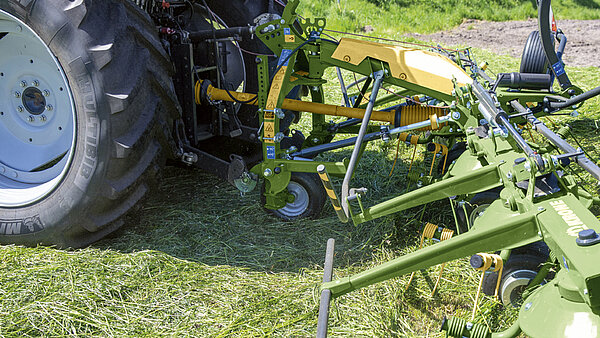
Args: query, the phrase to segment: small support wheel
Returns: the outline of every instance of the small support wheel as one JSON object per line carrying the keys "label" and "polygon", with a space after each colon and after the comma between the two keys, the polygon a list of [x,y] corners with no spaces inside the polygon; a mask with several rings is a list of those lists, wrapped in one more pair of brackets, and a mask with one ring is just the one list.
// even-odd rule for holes
{"label": "small support wheel", "polygon": [[480,217],[490,204],[499,198],[499,192],[496,188],[491,190],[485,191],[478,193],[465,205],[465,210],[461,207],[456,207],[456,214],[458,223],[457,226],[461,233],[468,231],[474,224],[477,218]]}
{"label": "small support wheel", "polygon": [[[504,306],[508,306],[519,307],[522,302],[521,296],[524,290],[532,279],[536,276],[541,266],[548,258],[536,253],[532,252],[523,252],[513,253],[505,264],[498,290],[498,297]],[[494,273],[487,273],[484,277],[482,288],[483,292],[488,295],[493,295],[495,290],[498,274]]]}
{"label": "small support wheel", "polygon": [[[295,172],[291,176],[290,182],[287,187],[288,192],[293,196],[293,201],[287,203],[284,207],[275,210],[271,209],[265,209],[271,214],[285,220],[293,220],[305,218],[316,218],[320,215],[326,199],[324,188],[321,182],[316,174]],[[265,189],[263,184],[261,190],[261,201],[264,206],[266,199],[264,193]]]}

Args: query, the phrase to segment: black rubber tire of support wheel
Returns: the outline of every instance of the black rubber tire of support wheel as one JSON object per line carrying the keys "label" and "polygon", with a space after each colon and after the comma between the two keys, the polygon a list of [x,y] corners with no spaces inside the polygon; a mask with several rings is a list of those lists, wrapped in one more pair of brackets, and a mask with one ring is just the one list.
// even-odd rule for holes
{"label": "black rubber tire of support wheel", "polygon": [[43,198],[31,204],[14,208],[0,208],[0,243],[56,245],[60,247],[82,247],[100,239],[124,224],[124,215],[145,196],[167,156],[172,156],[176,148],[171,134],[172,121],[180,116],[180,109],[175,96],[171,78],[173,67],[156,34],[156,29],[149,16],[129,0],[40,0],[34,1],[0,0],[0,8],[21,20],[38,34],[54,55],[63,69],[73,95],[76,113],[74,154],[72,161],[63,179],[53,191]]}
{"label": "black rubber tire of support wheel", "polygon": [[528,73],[543,74],[547,73],[548,67],[548,63],[542,44],[538,29],[530,33],[526,41],[523,51],[521,59],[520,70],[521,73]]}

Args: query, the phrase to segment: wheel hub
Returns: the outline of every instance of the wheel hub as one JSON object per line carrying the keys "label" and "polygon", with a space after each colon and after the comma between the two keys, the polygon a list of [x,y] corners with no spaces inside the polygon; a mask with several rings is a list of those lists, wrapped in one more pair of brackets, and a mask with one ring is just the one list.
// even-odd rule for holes
{"label": "wheel hub", "polygon": [[293,198],[293,200],[289,202],[282,208],[278,210],[283,215],[291,218],[299,216],[307,210],[309,203],[309,194],[307,190],[301,185],[291,180],[287,188],[289,193]]}
{"label": "wheel hub", "polygon": [[520,296],[525,288],[529,283],[537,274],[535,271],[529,270],[518,270],[511,273],[503,282],[501,288],[501,299],[503,304],[507,306],[511,305],[514,307],[518,307],[520,302]]}

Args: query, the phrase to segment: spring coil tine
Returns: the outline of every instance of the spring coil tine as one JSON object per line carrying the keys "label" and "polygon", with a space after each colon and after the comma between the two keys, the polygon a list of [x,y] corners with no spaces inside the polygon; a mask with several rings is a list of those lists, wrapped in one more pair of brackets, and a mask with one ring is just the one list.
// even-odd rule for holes
{"label": "spring coil tine", "polygon": [[[439,240],[442,241],[449,239],[454,235],[454,231],[446,228],[438,227],[437,225],[430,223],[426,223],[423,230],[421,237],[419,248],[420,249],[423,247],[424,239],[433,239],[439,232]],[[445,266],[444,262],[441,266],[436,282],[432,290],[431,295],[432,297],[435,293],[439,284]],[[414,277],[415,272],[412,272],[406,287],[404,291],[408,290],[408,289]]]}
{"label": "spring coil tine", "polygon": [[475,255],[481,257],[483,262],[482,266],[475,269],[481,271],[481,276],[474,303],[472,315],[472,320],[475,315],[484,277],[486,271],[493,267],[492,272],[498,272],[498,276],[496,285],[495,290],[494,297],[498,297],[498,291],[502,275],[503,267],[503,262],[502,258],[498,255],[494,254],[482,253],[478,253]]}

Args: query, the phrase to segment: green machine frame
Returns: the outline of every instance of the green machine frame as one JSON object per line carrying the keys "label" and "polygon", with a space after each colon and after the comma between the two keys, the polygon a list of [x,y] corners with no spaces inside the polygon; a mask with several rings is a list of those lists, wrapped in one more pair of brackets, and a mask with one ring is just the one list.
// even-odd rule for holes
{"label": "green machine frame", "polygon": [[[507,331],[496,333],[457,318],[451,318],[442,325],[449,335],[460,337],[513,337],[522,332],[530,336],[543,337],[570,329],[573,335],[579,332],[600,332],[600,265],[593,259],[600,256],[599,236],[600,222],[588,209],[600,201],[577,184],[573,176],[565,173],[566,166],[575,163],[600,180],[600,168],[537,119],[565,108],[573,108],[600,92],[600,88],[584,93],[570,82],[550,42],[550,0],[539,1],[539,27],[544,48],[554,74],[539,74],[538,80],[547,76],[552,84],[555,76],[561,87],[558,93],[546,88],[505,82],[499,77],[494,81],[463,51],[425,51],[350,39],[334,41],[323,36],[326,19],[301,19],[295,12],[300,0],[290,0],[281,18],[257,27],[255,33],[279,58],[275,72],[270,74],[267,56],[258,59],[259,89],[255,102],[259,107],[264,161],[250,170],[265,180],[266,208],[279,209],[291,200],[286,188],[293,172],[319,173],[340,220],[358,224],[427,203],[455,196],[464,196],[494,189],[500,190],[499,196],[474,223],[467,232],[354,275],[332,281],[333,241],[328,242],[325,266],[324,282],[320,285],[321,299],[317,336],[326,336],[329,300],[363,287],[445,262],[481,252],[501,250],[505,259],[512,249],[543,240],[550,249],[550,260],[527,287],[518,320]],[[418,142],[427,142],[436,137],[447,139],[450,145],[458,138],[466,139],[467,150],[453,162],[441,177],[429,177],[425,186],[373,206],[365,207],[361,200],[365,189],[349,188],[355,168],[368,141],[384,138],[394,138],[423,129],[430,128],[431,136]],[[329,66],[368,76],[352,108],[361,109],[361,118],[354,126],[332,131],[323,114],[315,108],[312,118],[312,130],[301,149],[282,149],[279,143],[284,136],[279,130],[287,94],[297,85],[308,89],[313,102],[324,104],[323,75]],[[384,86],[395,86],[403,96],[420,95],[444,105],[428,106],[430,114],[405,117],[399,108],[389,120],[390,127],[369,126],[375,107],[393,100],[393,95],[378,97],[378,90]],[[295,156],[354,145],[350,159],[342,162],[296,161]],[[534,144],[524,139],[515,125],[529,123],[545,138],[544,144]],[[344,177],[340,199],[329,181],[329,174]],[[331,142],[336,133],[356,133],[356,137],[341,141]],[[557,272],[553,280],[541,285],[551,267]]]}

